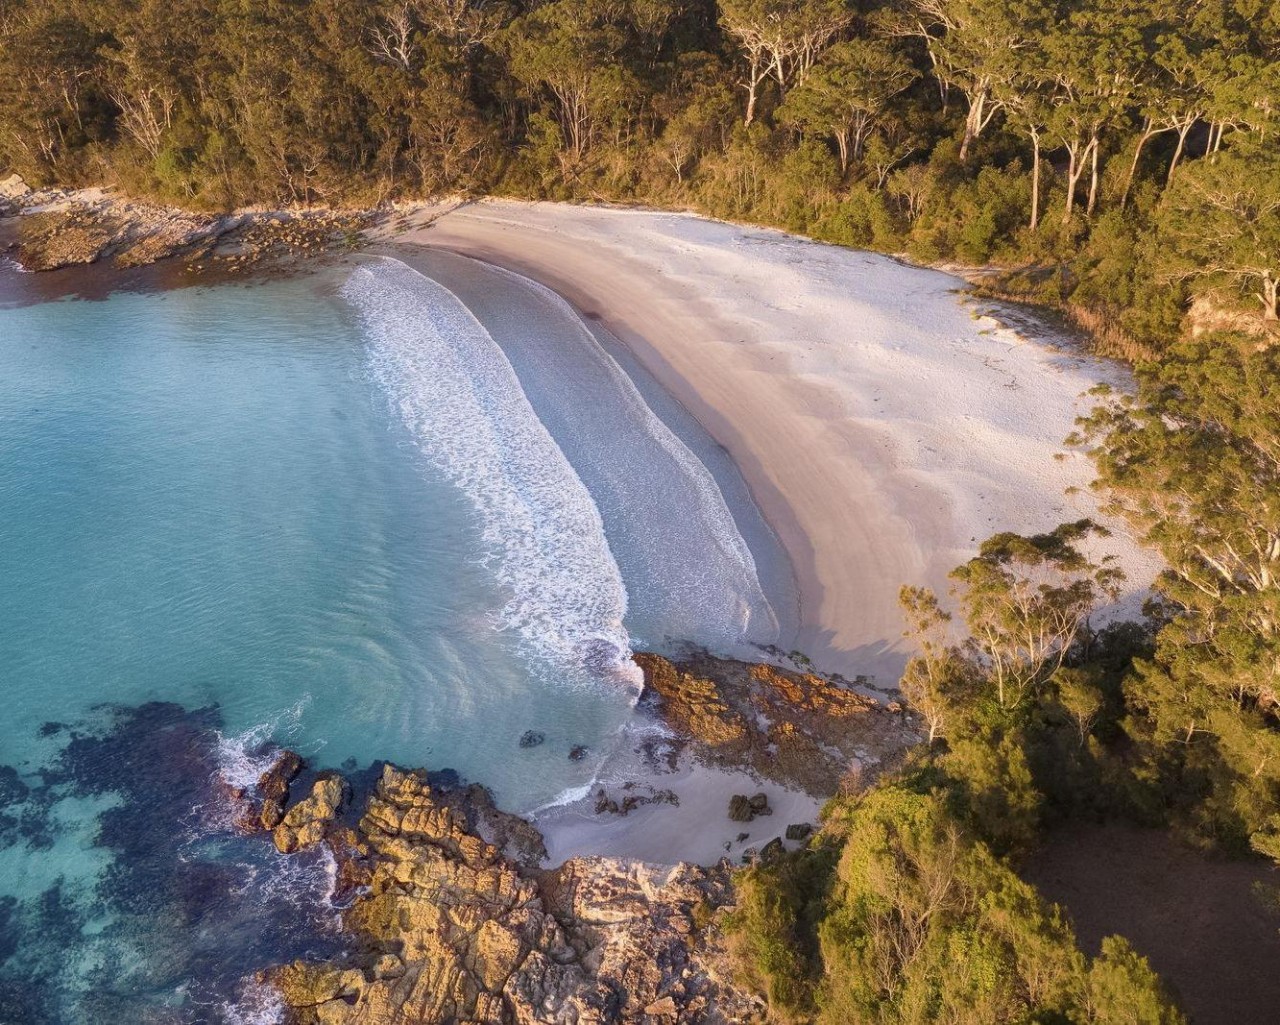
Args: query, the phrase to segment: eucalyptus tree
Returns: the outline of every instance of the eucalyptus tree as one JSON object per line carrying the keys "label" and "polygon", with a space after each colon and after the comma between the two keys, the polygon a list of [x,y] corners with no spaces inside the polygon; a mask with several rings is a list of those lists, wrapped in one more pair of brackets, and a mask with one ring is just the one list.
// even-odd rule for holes
{"label": "eucalyptus tree", "polygon": [[110,104],[100,84],[104,60],[99,50],[109,38],[71,11],[61,11],[34,5],[18,5],[0,24],[0,132],[7,152],[13,155],[16,167],[36,180],[58,181],[59,174],[74,175],[73,161],[85,147],[104,136],[110,121]]}
{"label": "eucalyptus tree", "polygon": [[959,155],[962,162],[967,160],[972,146],[1005,106],[1008,94],[997,87],[1002,77],[1008,74],[1009,60],[1033,41],[1039,25],[1034,12],[1037,5],[1004,4],[996,0],[902,0],[881,18],[881,22],[891,34],[918,38],[925,44],[933,72],[941,85],[944,100],[952,88],[962,92],[968,105]]}
{"label": "eucalyptus tree", "polygon": [[1115,510],[1125,515],[1162,554],[1169,566],[1158,582],[1162,626],[1153,658],[1140,662],[1124,689],[1131,712],[1127,728],[1181,793],[1205,796],[1196,817],[1221,835],[1234,833],[1280,859],[1280,422],[1275,413],[1275,394],[1280,381],[1280,350],[1234,336],[1206,336],[1174,346],[1161,364],[1142,367],[1138,395],[1101,406],[1086,420],[1084,438],[1092,442],[1100,480]]}
{"label": "eucalyptus tree", "polygon": [[907,89],[918,76],[914,66],[886,40],[857,38],[834,45],[813,68],[804,81],[790,93],[778,112],[780,121],[831,136],[837,143],[841,174],[846,174],[851,163],[861,160],[866,141],[893,97]]}
{"label": "eucalyptus tree", "polygon": [[636,83],[622,60],[627,39],[621,28],[608,17],[609,13],[597,0],[558,0],[537,8],[514,21],[504,33],[505,47],[511,73],[531,91],[546,89],[554,99],[555,116],[561,130],[565,146],[573,162],[581,161],[595,140],[602,123],[610,116],[619,116],[636,93]]}
{"label": "eucalyptus tree", "polygon": [[1069,224],[1076,206],[1078,183],[1088,171],[1089,185],[1085,207],[1087,216],[1093,214],[1099,198],[1101,152],[1104,132],[1121,122],[1133,106],[1140,82],[1149,67],[1146,57],[1147,10],[1140,4],[1129,3],[1106,9],[1080,8],[1054,26],[1044,38],[1044,55],[1057,83],[1049,129],[1067,152],[1068,160],[1063,221]]}
{"label": "eucalyptus tree", "polygon": [[1002,711],[1013,710],[1039,691],[1064,664],[1086,631],[1089,616],[1100,601],[1116,597],[1121,576],[1109,557],[1095,564],[1081,548],[1092,534],[1106,533],[1088,519],[1061,525],[1047,534],[1025,537],[1011,533],[997,534],[980,545],[979,555],[953,571],[957,599],[968,635],[963,649]]}
{"label": "eucalyptus tree", "polygon": [[1280,321],[1280,190],[1280,159],[1273,142],[1247,138],[1225,151],[1186,169],[1175,182],[1160,212],[1160,236],[1167,244],[1161,247],[1160,274],[1168,280],[1189,282],[1200,289],[1233,300],[1243,295],[1252,299],[1265,322]]}
{"label": "eucalyptus tree", "polygon": [[743,85],[747,92],[745,124],[754,122],[762,84],[772,78],[783,96],[792,85],[802,81],[821,53],[852,22],[853,14],[844,0],[721,0],[719,7],[719,22],[741,49],[747,63],[747,78]]}

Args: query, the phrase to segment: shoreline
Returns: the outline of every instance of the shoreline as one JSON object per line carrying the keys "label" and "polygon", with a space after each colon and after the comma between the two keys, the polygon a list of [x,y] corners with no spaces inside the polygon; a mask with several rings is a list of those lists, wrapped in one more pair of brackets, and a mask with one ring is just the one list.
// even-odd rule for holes
{"label": "shoreline", "polygon": [[[563,296],[587,323],[600,324],[725,449],[745,480],[752,498],[788,555],[797,585],[800,625],[781,651],[797,650],[825,673],[877,678],[879,689],[891,689],[906,659],[896,598],[901,584],[925,584],[945,595],[949,570],[971,556],[984,538],[1001,530],[1031,532],[1084,516],[1100,519],[1116,536],[1104,550],[1118,555],[1128,572],[1131,602],[1154,580],[1160,562],[1134,542],[1123,525],[1103,517],[1085,488],[1093,473],[1083,453],[1059,454],[1076,415],[1090,404],[1077,396],[1099,381],[1125,384],[1122,370],[1031,336],[1023,316],[1002,320],[958,278],[879,255],[817,243],[770,229],[742,227],[689,214],[494,200],[402,214],[372,233],[375,242],[404,254],[422,246],[470,257],[529,278]],[[796,301],[805,288],[813,302]]]}

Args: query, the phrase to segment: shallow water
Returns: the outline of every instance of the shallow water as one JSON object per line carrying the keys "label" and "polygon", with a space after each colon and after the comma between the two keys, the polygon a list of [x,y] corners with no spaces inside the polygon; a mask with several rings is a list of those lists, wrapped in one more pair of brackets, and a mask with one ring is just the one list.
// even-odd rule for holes
{"label": "shallow water", "polygon": [[[378,759],[453,771],[491,786],[504,807],[527,812],[582,790],[612,751],[626,746],[637,679],[628,647],[689,640],[728,651],[771,642],[789,606],[777,549],[734,475],[690,418],[629,376],[570,309],[522,280],[453,265],[450,288],[392,260],[368,259],[357,266],[284,281],[111,294],[99,301],[30,301],[35,291],[10,275],[0,313],[0,666],[6,706],[0,734],[0,948],[0,1021],[87,1021],[108,1013],[139,1021],[247,1021],[243,981],[256,967],[309,950],[330,917],[325,864],[276,857],[260,839],[237,837],[219,812],[219,776],[254,777],[256,747],[271,742],[295,748],[317,767],[364,766]],[[591,751],[581,762],[566,757],[579,744]],[[523,747],[527,730],[546,739]]]}

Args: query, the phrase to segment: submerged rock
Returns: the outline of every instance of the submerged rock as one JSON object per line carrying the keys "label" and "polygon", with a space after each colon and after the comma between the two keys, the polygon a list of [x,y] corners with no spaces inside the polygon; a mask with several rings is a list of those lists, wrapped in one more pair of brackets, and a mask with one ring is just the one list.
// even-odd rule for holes
{"label": "submerged rock", "polygon": [[540,732],[532,730],[528,730],[519,738],[519,746],[523,749],[528,749],[539,746],[545,742],[545,735]]}

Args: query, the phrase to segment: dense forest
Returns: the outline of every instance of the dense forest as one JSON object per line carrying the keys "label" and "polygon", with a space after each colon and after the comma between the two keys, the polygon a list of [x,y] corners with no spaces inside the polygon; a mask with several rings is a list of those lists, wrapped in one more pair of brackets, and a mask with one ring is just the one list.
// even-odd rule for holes
{"label": "dense forest", "polygon": [[1034,537],[998,535],[954,575],[953,597],[907,588],[902,598],[917,651],[901,684],[929,739],[891,779],[832,801],[818,842],[744,877],[735,940],[779,1017],[830,1022],[1179,1022],[1181,1018],[1142,959],[1117,938],[1092,960],[1079,953],[1069,925],[1012,871],[1056,821],[1111,815],[1169,828],[1218,852],[1280,860],[1280,258],[1280,7],[1264,0],[1019,0],[687,0],[560,0],[539,4],[489,0],[0,0],[0,167],[44,184],[116,183],[132,194],[210,210],[251,203],[357,205],[454,192],[651,203],[788,228],[828,241],[992,268],[991,290],[1060,308],[1091,331],[1100,350],[1135,362],[1137,394],[1106,397],[1073,441],[1094,453],[1102,491],[1168,561],[1143,623],[1097,627],[1094,614],[1118,586],[1113,571],[1086,558],[1087,521]]}
{"label": "dense forest", "polygon": [[402,0],[355,4],[332,0],[0,0],[0,166],[40,183],[117,183],[130,194],[212,209],[256,203],[358,205],[458,191],[583,200],[640,201],[775,225],[843,244],[907,253],[915,259],[1015,267],[998,284],[1007,292],[1064,305],[1121,354],[1147,355],[1176,333],[1192,299],[1201,322],[1219,326],[1279,316],[1280,157],[1275,146],[1280,88],[1280,10],[1263,0],[1119,0],[1101,5],[1058,0],[721,0]]}

